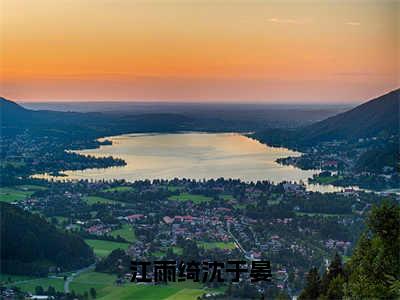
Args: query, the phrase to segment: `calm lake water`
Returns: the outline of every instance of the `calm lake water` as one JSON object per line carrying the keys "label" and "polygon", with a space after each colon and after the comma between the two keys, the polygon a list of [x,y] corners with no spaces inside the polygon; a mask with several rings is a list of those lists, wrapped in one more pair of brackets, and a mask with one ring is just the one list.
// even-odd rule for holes
{"label": "calm lake water", "polygon": [[[145,179],[170,179],[177,178],[206,179],[223,177],[239,179],[246,181],[268,180],[276,183],[284,181],[302,181],[306,184],[308,178],[317,173],[317,170],[304,171],[294,167],[281,165],[275,162],[278,158],[293,156],[299,156],[301,153],[282,148],[275,148],[264,145],[257,141],[236,133],[181,133],[177,134],[129,134],[106,138],[112,141],[113,145],[106,145],[96,149],[81,150],[76,152],[84,155],[103,156],[111,156],[121,158],[127,162],[127,166],[102,169],[88,169],[81,171],[66,171],[62,173],[68,176],[60,179],[91,179],[98,180],[123,179],[130,181]],[[308,189],[324,192],[329,192],[341,190],[332,186],[311,185],[307,184]],[[49,178],[52,176],[42,175],[36,175],[36,177]]]}

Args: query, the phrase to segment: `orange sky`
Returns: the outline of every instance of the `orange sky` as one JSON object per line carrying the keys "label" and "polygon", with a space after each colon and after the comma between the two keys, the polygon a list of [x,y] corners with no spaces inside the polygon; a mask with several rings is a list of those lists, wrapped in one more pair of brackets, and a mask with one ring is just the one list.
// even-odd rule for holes
{"label": "orange sky", "polygon": [[278,102],[347,102],[364,100],[399,86],[399,23],[400,5],[398,1],[338,0],[303,1],[233,0],[139,0],[0,0],[0,68],[0,95],[15,100],[33,101],[88,100],[128,100]]}

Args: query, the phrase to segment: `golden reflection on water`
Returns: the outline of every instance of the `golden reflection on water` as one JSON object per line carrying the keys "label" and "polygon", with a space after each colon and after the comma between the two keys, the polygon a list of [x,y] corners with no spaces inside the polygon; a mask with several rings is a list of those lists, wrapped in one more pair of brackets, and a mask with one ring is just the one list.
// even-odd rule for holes
{"label": "golden reflection on water", "polygon": [[[291,156],[299,156],[301,153],[282,148],[275,148],[267,146],[245,136],[233,133],[219,133],[215,134],[203,133],[186,133],[182,134],[131,134],[106,138],[112,141],[113,145],[106,145],[96,149],[81,150],[76,152],[84,155],[101,156],[111,156],[124,159],[128,165],[121,167],[114,167],[103,169],[88,169],[81,171],[66,171],[62,173],[67,176],[59,178],[45,174],[39,174],[34,176],[49,179],[81,179],[100,180],[123,179],[130,181],[145,179],[170,179],[177,178],[206,179],[222,177],[240,179],[246,181],[268,180],[276,183],[284,181],[302,181],[307,183],[307,179],[319,171],[313,170],[304,171],[290,166],[284,166],[274,162],[279,158]],[[309,189],[328,192],[340,190],[340,188],[325,186],[310,185]]]}

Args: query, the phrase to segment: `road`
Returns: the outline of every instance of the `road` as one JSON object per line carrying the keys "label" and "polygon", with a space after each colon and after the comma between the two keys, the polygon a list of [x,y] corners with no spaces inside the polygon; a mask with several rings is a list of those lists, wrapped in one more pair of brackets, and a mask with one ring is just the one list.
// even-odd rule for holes
{"label": "road", "polygon": [[89,266],[78,270],[73,273],[69,276],[67,278],[64,283],[64,293],[69,293],[69,286],[71,282],[72,282],[74,278],[84,272],[88,271],[95,268],[95,264],[93,264]]}

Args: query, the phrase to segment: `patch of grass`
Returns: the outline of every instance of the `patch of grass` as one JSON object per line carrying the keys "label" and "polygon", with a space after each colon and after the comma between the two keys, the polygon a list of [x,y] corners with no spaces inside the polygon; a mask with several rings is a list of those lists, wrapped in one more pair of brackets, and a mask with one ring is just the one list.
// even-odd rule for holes
{"label": "patch of grass", "polygon": [[336,182],[338,180],[340,180],[344,177],[340,176],[317,176],[314,178],[315,182],[315,183],[326,184],[330,184]]}
{"label": "patch of grass", "polygon": [[198,242],[198,246],[207,249],[215,249],[215,248],[232,250],[236,248],[235,244],[232,242]]}
{"label": "patch of grass", "polygon": [[94,196],[84,196],[83,199],[88,205],[91,205],[99,203],[104,204],[116,204],[116,201],[102,197]]}
{"label": "patch of grass", "polygon": [[202,195],[187,193],[186,192],[178,195],[174,195],[169,197],[168,199],[176,201],[191,201],[194,203],[200,203],[212,201],[212,199],[213,198]]}
{"label": "patch of grass", "polygon": [[40,278],[23,281],[9,285],[18,287],[23,291],[28,292],[35,293],[35,288],[38,286],[42,286],[45,291],[47,291],[48,287],[50,286],[54,287],[56,291],[64,292],[64,282],[63,278],[57,278]]}
{"label": "patch of grass", "polygon": [[152,256],[157,257],[162,257],[167,253],[163,251],[155,251],[151,253]]}
{"label": "patch of grass", "polygon": [[136,237],[134,229],[131,225],[125,224],[124,224],[121,229],[114,230],[109,234],[116,238],[118,235],[130,242],[132,242],[136,240]]}
{"label": "patch of grass", "polygon": [[170,191],[174,192],[181,189],[179,186],[168,185],[170,186],[167,187],[168,191]]}
{"label": "patch of grass", "polygon": [[117,187],[110,188],[104,189],[102,190],[105,192],[121,192],[130,191],[134,191],[136,190],[132,187],[126,186],[119,186]]}
{"label": "patch of grass", "polygon": [[122,300],[141,299],[151,300],[158,299],[165,299],[180,291],[179,287],[161,286],[139,285],[132,283],[125,285],[121,287],[115,287],[117,286],[107,288],[107,292],[110,292],[104,297],[99,299],[106,300],[111,300],[118,299]]}
{"label": "patch of grass", "polygon": [[198,297],[200,297],[206,292],[205,290],[197,289],[187,289],[185,288],[165,299],[168,300],[191,300],[198,299]]}
{"label": "patch of grass", "polygon": [[167,285],[141,285],[130,283],[124,285],[120,287],[109,287],[109,293],[105,297],[99,298],[103,300],[119,299],[126,300],[130,299],[147,300],[159,299],[178,300],[196,300],[198,296],[200,296],[206,292],[212,290],[207,290],[203,288],[201,284],[188,281],[189,282],[170,283]]}
{"label": "patch of grass", "polygon": [[85,290],[90,296],[90,289],[95,287],[98,298],[104,296],[108,293],[107,290],[110,286],[113,286],[117,276],[109,274],[96,272],[87,272],[79,275],[71,282],[70,286],[70,290],[76,293],[80,294],[84,294]]}
{"label": "patch of grass", "polygon": [[277,205],[282,201],[278,200],[267,200],[269,206],[270,205]]}
{"label": "patch of grass", "polygon": [[6,284],[10,283],[14,283],[20,281],[31,280],[36,278],[34,276],[22,275],[16,275],[6,274],[0,273],[0,282],[2,282]]}
{"label": "patch of grass", "polygon": [[110,241],[102,240],[89,239],[85,239],[85,242],[91,247],[92,247],[95,254],[96,255],[100,257],[105,257],[111,253],[114,250],[119,248],[124,250],[128,249],[129,245],[128,243],[122,243]]}
{"label": "patch of grass", "polygon": [[234,208],[237,209],[241,210],[246,208],[248,206],[245,204],[236,204],[235,203]]}
{"label": "patch of grass", "polygon": [[46,190],[47,188],[47,187],[36,185],[18,185],[14,187],[16,188],[16,189],[24,191],[37,191]]}
{"label": "patch of grass", "polygon": [[14,188],[8,187],[1,187],[0,190],[0,201],[9,203],[23,200],[31,196],[34,192],[29,190],[26,191]]}
{"label": "patch of grass", "polygon": [[235,198],[231,195],[227,194],[224,194],[220,195],[221,198],[226,201],[235,200]]}

